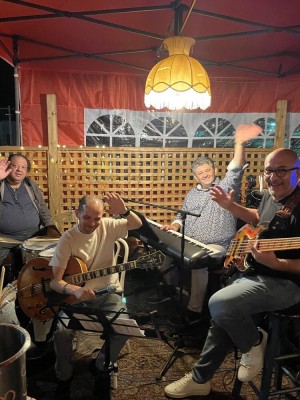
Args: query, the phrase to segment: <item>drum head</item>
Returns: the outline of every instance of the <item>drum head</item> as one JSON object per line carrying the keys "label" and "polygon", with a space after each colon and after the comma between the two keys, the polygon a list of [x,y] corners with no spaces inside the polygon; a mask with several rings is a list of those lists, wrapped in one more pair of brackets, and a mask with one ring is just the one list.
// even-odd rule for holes
{"label": "drum head", "polygon": [[56,245],[55,243],[54,247],[48,248],[47,249],[40,252],[39,255],[41,257],[46,258],[50,258],[48,259],[52,258],[55,252]]}
{"label": "drum head", "polygon": [[23,242],[22,249],[22,255],[24,264],[26,264],[30,261],[38,257],[52,258],[54,251],[52,252],[50,256],[45,256],[41,255],[41,252],[55,248],[59,238],[53,238],[45,236],[37,236],[39,237],[34,237],[27,240]]}

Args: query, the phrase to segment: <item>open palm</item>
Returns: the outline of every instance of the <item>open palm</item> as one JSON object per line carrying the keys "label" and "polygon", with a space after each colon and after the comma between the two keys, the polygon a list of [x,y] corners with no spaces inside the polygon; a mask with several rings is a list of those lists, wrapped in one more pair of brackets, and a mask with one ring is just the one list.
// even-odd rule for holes
{"label": "open palm", "polygon": [[262,133],[262,128],[259,126],[255,124],[241,124],[237,126],[235,134],[235,141],[238,142],[243,143],[258,136],[258,135]]}

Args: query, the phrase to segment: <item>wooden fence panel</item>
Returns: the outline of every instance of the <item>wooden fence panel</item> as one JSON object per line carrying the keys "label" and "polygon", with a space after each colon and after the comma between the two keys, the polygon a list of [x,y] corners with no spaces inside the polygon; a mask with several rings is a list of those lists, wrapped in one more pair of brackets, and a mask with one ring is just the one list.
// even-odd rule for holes
{"label": "wooden fence panel", "polygon": [[[101,197],[107,192],[111,191],[120,193],[123,197],[133,200],[128,202],[128,206],[143,213],[149,218],[162,224],[168,223],[177,215],[175,211],[166,210],[165,208],[180,209],[186,194],[195,184],[191,171],[191,164],[199,156],[209,156],[215,161],[218,176],[224,176],[228,164],[233,156],[233,149],[137,148],[94,148],[90,147],[70,148],[57,146],[57,154],[51,154],[51,161],[47,147],[38,148],[0,147],[1,156],[6,157],[13,152],[21,152],[29,157],[32,163],[32,169],[30,176],[37,182],[44,194],[45,200],[49,203],[49,195],[58,188],[60,194],[59,209],[51,210],[53,216],[57,216],[58,224],[61,230],[68,229],[75,220],[72,212],[76,207],[80,198],[86,194],[93,194]],[[249,165],[245,172],[241,194],[241,202],[245,204],[247,192],[247,177],[252,174],[256,181],[256,189],[259,189],[259,177],[264,161],[265,156],[272,150],[268,149],[250,149],[246,150],[246,158]],[[53,158],[57,164],[58,177],[48,180],[48,162],[53,162]],[[50,180],[57,187],[53,188],[49,187]],[[146,202],[150,205],[143,205],[138,202]]]}

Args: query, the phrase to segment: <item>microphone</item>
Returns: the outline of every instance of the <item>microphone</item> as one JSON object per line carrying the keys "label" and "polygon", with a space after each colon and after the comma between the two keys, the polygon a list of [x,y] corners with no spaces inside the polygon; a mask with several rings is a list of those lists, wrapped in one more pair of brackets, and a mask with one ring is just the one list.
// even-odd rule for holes
{"label": "microphone", "polygon": [[115,284],[111,284],[109,285],[105,288],[97,290],[94,291],[96,295],[102,295],[108,293],[113,294],[111,293],[115,293],[117,289],[117,285]]}

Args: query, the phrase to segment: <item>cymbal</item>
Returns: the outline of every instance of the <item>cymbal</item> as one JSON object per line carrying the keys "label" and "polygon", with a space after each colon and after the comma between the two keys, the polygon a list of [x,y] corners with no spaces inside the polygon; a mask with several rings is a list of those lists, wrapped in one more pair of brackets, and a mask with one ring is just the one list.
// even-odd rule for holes
{"label": "cymbal", "polygon": [[12,237],[0,236],[0,237],[0,243],[11,244],[21,244],[24,242],[11,238]]}
{"label": "cymbal", "polygon": [[28,243],[47,242],[54,242],[59,240],[60,238],[61,237],[57,237],[41,236],[35,236],[37,237],[33,237],[28,239],[24,242],[25,245],[25,242]]}

